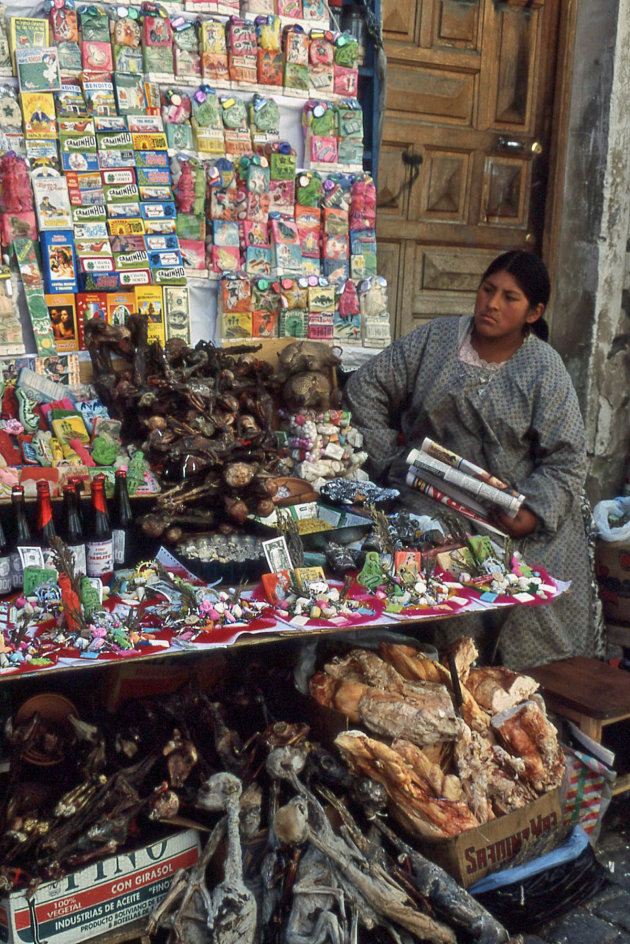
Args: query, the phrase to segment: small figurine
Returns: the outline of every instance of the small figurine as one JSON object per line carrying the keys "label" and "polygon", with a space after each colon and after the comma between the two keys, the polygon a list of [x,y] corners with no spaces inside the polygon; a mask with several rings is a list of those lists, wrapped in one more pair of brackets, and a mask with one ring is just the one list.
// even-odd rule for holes
{"label": "small figurine", "polygon": [[33,195],[28,174],[28,169],[24,158],[19,157],[13,152],[7,152],[0,161],[0,180],[2,185],[1,208],[6,213],[17,213],[33,210]]}
{"label": "small figurine", "polygon": [[173,189],[178,213],[185,214],[189,214],[193,212],[195,196],[195,184],[192,173],[192,169],[188,160],[181,162],[181,173],[177,184]]}

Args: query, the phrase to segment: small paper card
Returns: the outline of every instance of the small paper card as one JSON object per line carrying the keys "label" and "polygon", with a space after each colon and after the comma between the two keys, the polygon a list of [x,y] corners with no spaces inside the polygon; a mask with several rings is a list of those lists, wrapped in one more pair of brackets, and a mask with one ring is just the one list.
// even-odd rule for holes
{"label": "small paper card", "polygon": [[279,536],[262,542],[263,549],[270,571],[277,573],[283,571],[293,570],[293,566],[287,544],[284,536]]}

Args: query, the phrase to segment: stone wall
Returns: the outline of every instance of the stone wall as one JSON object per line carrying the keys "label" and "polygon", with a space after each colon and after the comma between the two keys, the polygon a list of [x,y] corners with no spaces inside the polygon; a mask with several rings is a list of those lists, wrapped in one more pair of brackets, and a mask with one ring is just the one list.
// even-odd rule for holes
{"label": "stone wall", "polygon": [[627,52],[630,41],[630,0],[593,0],[578,3],[567,156],[552,321],[552,342],[563,357],[575,383],[585,419],[590,465],[587,491],[593,502],[619,493],[627,474],[630,445],[630,290],[630,62]]}

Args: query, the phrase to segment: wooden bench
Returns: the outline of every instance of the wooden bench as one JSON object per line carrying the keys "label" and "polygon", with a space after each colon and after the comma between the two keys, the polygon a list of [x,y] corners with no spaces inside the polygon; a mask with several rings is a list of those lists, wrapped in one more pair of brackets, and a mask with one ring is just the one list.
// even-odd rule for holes
{"label": "wooden bench", "polygon": [[[607,663],[582,656],[578,656],[523,670],[539,682],[544,700],[550,711],[577,724],[582,731],[598,743],[602,742],[603,730],[606,726],[630,720],[630,672],[611,666]],[[630,773],[616,777],[613,793],[618,794],[630,789]]]}

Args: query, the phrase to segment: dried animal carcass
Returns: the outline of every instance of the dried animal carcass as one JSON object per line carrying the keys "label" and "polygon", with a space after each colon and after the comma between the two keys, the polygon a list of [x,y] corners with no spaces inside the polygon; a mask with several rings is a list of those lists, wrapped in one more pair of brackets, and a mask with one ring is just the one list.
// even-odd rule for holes
{"label": "dried animal carcass", "polygon": [[406,680],[390,665],[373,653],[357,649],[343,659],[337,659],[325,665],[322,673],[317,673],[310,681],[310,691],[314,698],[322,704],[345,713],[354,724],[361,721],[373,732],[390,737],[403,737],[420,746],[455,739],[460,733],[462,722],[457,716],[448,689],[442,683]]}
{"label": "dried animal carcass", "polygon": [[256,903],[253,895],[244,884],[239,822],[240,800],[242,789],[241,781],[230,773],[216,773],[206,782],[198,795],[197,803],[205,809],[226,811],[227,820],[227,839],[228,845],[224,867],[224,879],[211,890],[211,909],[208,924],[214,944],[253,944],[256,931]]}
{"label": "dried animal carcass", "polygon": [[[142,448],[162,486],[154,511],[140,520],[144,531],[151,537],[176,541],[188,530],[205,530],[224,522],[240,527],[250,513],[266,516],[274,509],[271,500],[277,489],[273,476],[278,463],[277,446],[273,428],[273,410],[277,385],[272,366],[255,357],[256,347],[220,349],[207,342],[200,342],[192,349],[178,339],[169,340],[164,351],[157,342],[147,344],[146,319],[132,315],[124,331],[105,331],[95,318],[85,326],[93,366],[95,387],[112,413],[123,421],[122,438]],[[114,369],[112,353],[123,361]]]}
{"label": "dried animal carcass", "polygon": [[524,766],[524,776],[538,793],[549,791],[560,784],[565,766],[564,755],[558,742],[556,729],[548,720],[540,703],[531,699],[494,716],[491,725],[505,747],[514,755],[522,759]]}
{"label": "dried animal carcass", "polygon": [[[382,642],[378,648],[383,660],[373,652],[356,649],[325,664],[310,680],[310,693],[321,704],[345,713],[352,725],[362,723],[367,730],[388,740],[385,744],[361,731],[345,732],[335,741],[352,772],[379,781],[388,792],[390,813],[415,834],[423,838],[453,835],[524,806],[561,783],[564,760],[555,729],[547,720],[536,695],[522,702],[537,686],[534,680],[502,668],[472,668],[478,652],[470,639],[455,642],[448,653],[462,693],[461,718],[455,714],[452,670],[409,647]],[[437,691],[445,698],[448,709],[444,712],[438,700],[430,710]],[[512,706],[498,713],[494,710],[497,705]],[[483,699],[480,706],[468,685]]]}
{"label": "dried animal carcass", "polygon": [[399,928],[420,940],[432,941],[436,944],[455,944],[455,936],[451,929],[423,912],[408,891],[394,879],[375,848],[372,854],[363,852],[352,838],[335,834],[323,808],[315,796],[298,778],[305,761],[304,752],[291,746],[272,751],[267,760],[267,771],[274,780],[286,780],[297,793],[306,800],[307,822],[303,831],[310,844],[325,857],[329,864],[337,887],[343,891],[353,916],[355,929],[357,922],[369,928],[377,926],[387,929],[395,940],[399,939]]}
{"label": "dried animal carcass", "polygon": [[324,410],[329,408],[333,385],[331,378],[331,369],[339,365],[340,359],[327,344],[311,341],[297,341],[286,346],[278,355],[278,375],[282,383],[282,394],[285,405],[294,412],[305,409],[317,409]]}
{"label": "dried animal carcass", "polygon": [[460,795],[459,800],[446,800],[423,773],[417,759],[409,749],[414,745],[394,741],[391,747],[358,731],[346,731],[337,736],[335,743],[353,772],[358,775],[370,777],[384,786],[390,799],[390,814],[414,834],[426,839],[442,838],[457,835],[464,830],[477,827],[479,823]]}

